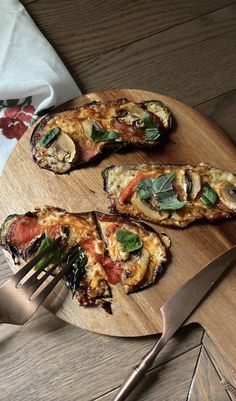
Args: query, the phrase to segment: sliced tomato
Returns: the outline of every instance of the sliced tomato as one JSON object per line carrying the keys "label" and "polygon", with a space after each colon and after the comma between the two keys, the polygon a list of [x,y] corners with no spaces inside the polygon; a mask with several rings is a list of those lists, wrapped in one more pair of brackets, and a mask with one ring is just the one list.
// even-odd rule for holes
{"label": "sliced tomato", "polygon": [[79,145],[78,144],[79,150],[79,158],[81,162],[85,162],[89,161],[99,153],[99,150],[101,146],[101,144],[96,144],[96,146],[95,147],[94,143],[89,140],[84,140],[86,141],[81,141]]}
{"label": "sliced tomato", "polygon": [[94,251],[95,253],[95,242],[93,240],[89,239],[85,239],[85,240],[80,241],[80,244],[84,251],[89,251],[87,252]]}
{"label": "sliced tomato", "polygon": [[121,280],[121,275],[123,271],[123,270],[121,267],[121,266],[120,262],[113,262],[110,257],[105,257],[103,261],[103,266],[108,278],[108,282],[113,285],[119,283]]}
{"label": "sliced tomato", "polygon": [[45,232],[48,236],[49,237],[53,239],[59,236],[60,236],[61,232],[61,226],[57,225],[53,225],[48,227],[45,229],[44,227]]}
{"label": "sliced tomato", "polygon": [[120,199],[123,204],[127,199],[129,199],[130,198],[134,191],[139,181],[146,178],[156,177],[157,175],[156,173],[150,172],[141,172],[143,173],[138,173],[136,177],[135,177],[131,180],[126,188],[121,192]]}
{"label": "sliced tomato", "polygon": [[95,251],[95,242],[93,240],[89,239],[85,240],[80,241],[80,244],[84,251],[89,253],[93,256],[97,263],[103,264],[103,254],[100,254]]}
{"label": "sliced tomato", "polygon": [[143,128],[139,128],[127,125],[126,123],[122,122],[115,121],[113,125],[115,129],[121,132],[130,136],[130,137],[135,136],[143,136],[144,134],[144,130]]}
{"label": "sliced tomato", "polygon": [[8,235],[12,244],[19,247],[25,246],[31,242],[33,238],[39,236],[43,233],[43,229],[42,228],[39,224],[36,218],[34,218],[27,216],[21,216],[11,224],[8,233]]}
{"label": "sliced tomato", "polygon": [[107,228],[106,233],[109,238],[116,230],[118,226],[118,224],[114,223],[112,224],[110,224]]}

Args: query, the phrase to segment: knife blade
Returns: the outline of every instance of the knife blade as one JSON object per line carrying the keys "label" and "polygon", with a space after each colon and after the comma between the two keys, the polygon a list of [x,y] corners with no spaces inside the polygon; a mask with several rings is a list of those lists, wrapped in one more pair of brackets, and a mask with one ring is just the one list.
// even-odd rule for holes
{"label": "knife blade", "polygon": [[124,401],[136,386],[144,378],[147,371],[152,365],[158,354],[173,335],[182,325],[197,307],[207,294],[211,290],[222,275],[236,259],[236,245],[235,245],[213,260],[175,292],[173,296],[163,304],[161,308],[160,308],[163,320],[163,333],[159,340],[154,345],[150,351],[144,356],[139,364],[135,366],[133,371],[120,388],[113,401]]}

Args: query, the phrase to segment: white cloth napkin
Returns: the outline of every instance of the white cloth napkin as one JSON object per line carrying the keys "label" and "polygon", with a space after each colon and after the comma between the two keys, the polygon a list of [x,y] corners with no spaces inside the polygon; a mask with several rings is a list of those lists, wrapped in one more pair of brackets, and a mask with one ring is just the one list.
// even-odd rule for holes
{"label": "white cloth napkin", "polygon": [[0,22],[0,35],[1,39],[0,50],[0,145],[0,174],[11,151],[29,125],[32,118],[36,119],[37,113],[52,106],[57,105],[82,94],[53,48],[41,33],[21,3],[17,0],[0,0],[1,17]]}

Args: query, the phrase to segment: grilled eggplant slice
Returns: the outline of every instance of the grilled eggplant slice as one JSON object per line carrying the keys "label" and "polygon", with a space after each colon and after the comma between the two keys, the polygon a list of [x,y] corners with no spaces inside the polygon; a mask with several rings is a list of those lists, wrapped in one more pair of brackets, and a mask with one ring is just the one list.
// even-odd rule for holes
{"label": "grilled eggplant slice", "polygon": [[[76,247],[78,256],[70,271],[65,275],[65,282],[82,306],[92,306],[101,305],[109,311],[108,306],[112,298],[111,286],[121,282],[127,293],[139,290],[153,283],[161,271],[167,260],[167,250],[170,245],[169,239],[160,235],[139,223],[130,222],[118,216],[102,214],[97,212],[81,213],[69,213],[62,209],[51,207],[43,207],[27,214],[9,216],[3,224],[1,229],[0,244],[23,260],[28,261],[43,246],[43,242],[48,240],[52,241],[58,239],[60,255],[72,248]],[[121,239],[116,239],[116,233],[122,231]],[[123,249],[127,239],[128,231],[128,248]]]}
{"label": "grilled eggplant slice", "polygon": [[169,226],[183,228],[197,220],[204,219],[212,222],[236,216],[236,175],[230,172],[221,170],[202,163],[197,166],[183,165],[163,165],[113,166],[103,170],[104,188],[108,193],[112,203],[111,210],[115,212]]}
{"label": "grilled eggplant slice", "polygon": [[72,170],[96,160],[102,156],[102,152],[109,148],[115,150],[121,148],[123,144],[130,144],[139,147],[153,146],[159,144],[170,129],[172,124],[172,117],[170,112],[164,104],[156,100],[138,103],[131,102],[126,99],[119,99],[119,100],[107,103],[93,102],[75,109],[49,114],[43,118],[34,130],[31,139],[31,149],[34,161],[41,167],[59,174],[67,173]]}
{"label": "grilled eggplant slice", "polygon": [[96,212],[98,223],[110,257],[119,272],[121,284],[124,286],[126,293],[135,292],[154,283],[157,278],[160,274],[164,265],[167,261],[167,250],[170,246],[170,241],[168,236],[162,236],[150,228],[140,223],[128,220],[120,217],[108,215]]}

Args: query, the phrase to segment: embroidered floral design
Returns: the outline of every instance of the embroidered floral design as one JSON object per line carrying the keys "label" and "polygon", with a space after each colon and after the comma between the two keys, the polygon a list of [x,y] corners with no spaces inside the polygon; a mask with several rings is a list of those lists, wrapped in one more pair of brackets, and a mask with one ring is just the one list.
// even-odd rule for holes
{"label": "embroidered floral design", "polygon": [[19,103],[19,99],[13,99],[0,102],[0,111],[3,111],[3,115],[0,119],[0,127],[4,136],[9,139],[16,138],[18,141],[26,131],[33,117],[35,111],[35,107],[31,104],[32,100],[32,97],[28,97],[20,101]]}

